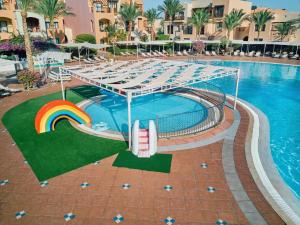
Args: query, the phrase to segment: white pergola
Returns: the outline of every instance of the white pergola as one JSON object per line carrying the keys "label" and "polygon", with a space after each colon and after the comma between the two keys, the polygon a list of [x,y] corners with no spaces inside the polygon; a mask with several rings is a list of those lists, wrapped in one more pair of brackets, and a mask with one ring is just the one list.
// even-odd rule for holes
{"label": "white pergola", "polygon": [[[64,75],[70,75],[80,80],[124,97],[127,99],[128,109],[128,134],[129,148],[131,148],[131,103],[132,99],[137,97],[155,93],[162,92],[182,87],[186,87],[190,85],[223,77],[232,76],[236,76],[236,85],[234,105],[234,110],[236,106],[236,101],[238,94],[238,88],[240,72],[238,68],[223,67],[186,62],[156,59],[142,59],[144,60],[122,61],[115,62],[113,65],[103,63],[89,66],[85,65],[69,66],[60,67],[59,71],[61,77]],[[63,98],[65,100],[63,83],[61,78],[61,85]]]}

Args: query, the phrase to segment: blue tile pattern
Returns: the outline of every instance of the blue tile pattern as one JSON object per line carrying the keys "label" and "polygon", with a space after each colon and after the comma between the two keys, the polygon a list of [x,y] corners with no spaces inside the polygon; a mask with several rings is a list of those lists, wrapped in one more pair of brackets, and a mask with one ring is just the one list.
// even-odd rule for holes
{"label": "blue tile pattern", "polygon": [[175,219],[169,216],[170,217],[167,217],[164,221],[167,225],[171,225],[175,223]]}
{"label": "blue tile pattern", "polygon": [[15,214],[15,216],[17,220],[20,219],[26,215],[26,212],[23,210],[18,212]]}
{"label": "blue tile pattern", "polygon": [[207,189],[208,192],[212,193],[216,191],[217,190],[213,187],[211,186],[210,185]]}
{"label": "blue tile pattern", "polygon": [[120,214],[116,215],[114,218],[113,216],[113,220],[115,223],[119,223],[123,221],[124,221],[124,217]]}
{"label": "blue tile pattern", "polygon": [[69,221],[75,218],[75,214],[72,213],[68,213],[64,215],[64,217],[65,221]]}
{"label": "blue tile pattern", "polygon": [[126,183],[122,185],[122,188],[126,190],[130,188],[132,186],[128,183]]}
{"label": "blue tile pattern", "polygon": [[225,221],[220,219],[219,218],[216,222],[217,225],[226,225],[229,224]]}
{"label": "blue tile pattern", "polygon": [[170,185],[166,185],[165,187],[164,185],[164,189],[167,191],[170,191],[174,188]]}
{"label": "blue tile pattern", "polygon": [[89,187],[91,185],[87,182],[85,182],[79,185],[83,188]]}
{"label": "blue tile pattern", "polygon": [[10,182],[7,180],[0,180],[0,186],[4,186],[8,184]]}
{"label": "blue tile pattern", "polygon": [[44,187],[48,186],[49,182],[47,181],[42,181],[41,183],[40,181],[40,186],[43,187]]}

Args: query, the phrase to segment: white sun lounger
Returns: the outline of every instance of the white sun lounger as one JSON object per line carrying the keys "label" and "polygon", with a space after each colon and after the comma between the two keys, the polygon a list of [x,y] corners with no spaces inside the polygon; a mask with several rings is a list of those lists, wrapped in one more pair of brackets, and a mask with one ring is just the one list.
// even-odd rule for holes
{"label": "white sun lounger", "polygon": [[212,55],[208,52],[210,51],[205,51],[205,55],[207,56],[211,56]]}
{"label": "white sun lounger", "polygon": [[217,56],[217,53],[215,51],[211,51],[211,55],[213,56]]}
{"label": "white sun lounger", "polygon": [[242,50],[240,53],[241,58],[242,57],[246,56],[245,55],[245,54]]}
{"label": "white sun lounger", "polygon": [[261,52],[256,52],[254,56],[256,57],[260,57],[261,56]]}
{"label": "white sun lounger", "polygon": [[183,54],[179,51],[178,50],[176,54],[179,56],[183,56]]}
{"label": "white sun lounger", "polygon": [[0,85],[0,90],[2,90],[13,93],[16,93],[22,91],[19,89],[15,89],[6,87],[1,84]]}

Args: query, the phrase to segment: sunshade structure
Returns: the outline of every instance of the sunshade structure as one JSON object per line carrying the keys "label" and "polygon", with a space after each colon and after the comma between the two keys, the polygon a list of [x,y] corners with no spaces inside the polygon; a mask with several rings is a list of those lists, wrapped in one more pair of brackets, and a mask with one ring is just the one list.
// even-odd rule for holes
{"label": "sunshade structure", "polygon": [[88,49],[94,49],[98,50],[107,48],[111,46],[112,45],[102,44],[93,44],[86,42],[82,43],[72,43],[60,44],[60,46],[68,48],[76,48],[78,49],[78,53],[79,59],[80,61],[80,55],[81,49],[85,48]]}
{"label": "sunshade structure", "polygon": [[[87,67],[85,66],[78,66],[60,67],[60,73],[61,75],[65,74],[70,75],[85,82],[96,86],[127,98],[128,108],[128,128],[131,128],[131,102],[132,98],[164,91],[171,90],[182,87],[186,87],[190,85],[223,77],[230,76],[237,76],[236,91],[236,99],[238,92],[239,72],[240,72],[238,68],[223,67],[199,64],[186,62],[156,59],[143,59],[145,60],[125,61],[116,62],[112,65],[108,64],[100,64]],[[129,133],[129,147],[131,143],[131,129],[128,129]],[[62,93],[64,93],[63,86],[62,87]]]}

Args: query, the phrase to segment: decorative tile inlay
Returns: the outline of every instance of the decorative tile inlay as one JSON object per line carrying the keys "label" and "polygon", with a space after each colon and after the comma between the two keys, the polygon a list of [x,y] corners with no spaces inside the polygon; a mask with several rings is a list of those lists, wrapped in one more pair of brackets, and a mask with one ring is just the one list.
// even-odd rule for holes
{"label": "decorative tile inlay", "polygon": [[67,221],[71,220],[75,218],[75,214],[71,213],[68,213],[64,215],[65,222],[66,221]]}
{"label": "decorative tile inlay", "polygon": [[41,182],[40,183],[41,188],[42,187],[46,187],[49,183],[48,181],[43,181]]}
{"label": "decorative tile inlay", "polygon": [[208,168],[208,164],[206,163],[202,163],[200,164],[201,168],[205,168],[204,169]]}
{"label": "decorative tile inlay", "polygon": [[123,221],[124,221],[124,217],[120,214],[119,214],[117,215],[113,218],[113,220],[114,222],[119,223]]}
{"label": "decorative tile inlay", "polygon": [[226,225],[229,224],[225,221],[220,219],[219,218],[216,222],[217,225]]}
{"label": "decorative tile inlay", "polygon": [[122,185],[122,188],[126,190],[130,188],[132,186],[128,183],[126,183]]}
{"label": "decorative tile inlay", "polygon": [[212,193],[216,191],[217,190],[213,187],[211,186],[210,185],[207,189],[208,192]]}
{"label": "decorative tile inlay", "polygon": [[16,219],[20,219],[26,215],[26,213],[23,209],[22,211],[20,211],[15,214],[16,218]]}
{"label": "decorative tile inlay", "polygon": [[4,186],[8,184],[10,182],[7,180],[0,180],[0,186]]}
{"label": "decorative tile inlay", "polygon": [[167,191],[170,191],[174,188],[170,185],[166,185],[165,187],[164,185],[164,189]]}
{"label": "decorative tile inlay", "polygon": [[85,182],[79,185],[83,188],[89,187],[91,185],[87,182]]}
{"label": "decorative tile inlay", "polygon": [[96,165],[99,165],[100,163],[100,161],[97,161],[92,164]]}
{"label": "decorative tile inlay", "polygon": [[164,221],[167,225],[171,225],[175,223],[175,219],[169,216],[170,217],[167,217]]}

